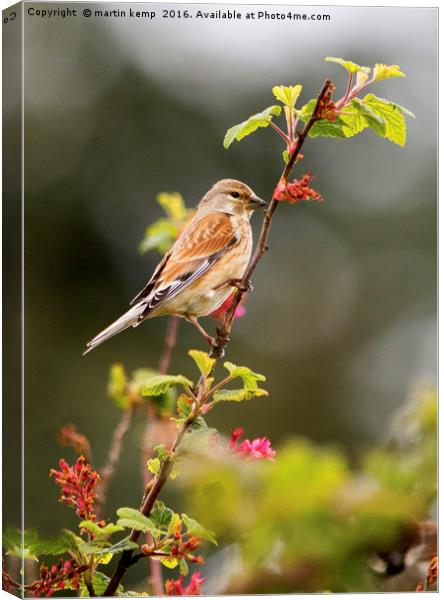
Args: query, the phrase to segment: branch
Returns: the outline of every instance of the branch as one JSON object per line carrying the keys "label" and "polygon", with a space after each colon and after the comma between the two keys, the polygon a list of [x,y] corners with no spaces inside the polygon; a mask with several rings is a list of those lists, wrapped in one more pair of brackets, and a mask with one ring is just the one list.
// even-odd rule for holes
{"label": "branch", "polygon": [[[178,434],[168,457],[163,463],[148,494],[144,499],[140,508],[143,515],[149,516],[158,497],[168,479],[172,466],[175,453],[183,438],[200,412],[200,402],[203,398],[199,397],[196,400],[196,408],[183,425]],[[251,276],[262,256],[268,248],[267,243],[271,222],[278,204],[277,200],[272,199],[265,213],[260,237],[255,251],[249,266],[242,279],[240,286],[246,289]],[[298,155],[311,128],[316,121],[320,119],[319,112],[322,101],[331,88],[331,82],[327,80],[318,96],[313,113],[302,132],[298,132],[295,147],[284,169],[281,178],[287,181]],[[235,311],[245,292],[238,289],[234,299],[228,311],[223,324],[217,331],[216,343],[211,353],[211,357],[218,358],[222,357],[228,344]],[[112,597],[115,593],[122,578],[133,562],[134,556],[134,550],[123,551],[115,571],[103,595]],[[132,530],[129,539],[136,543],[140,535],[140,531]]]}
{"label": "branch", "polygon": [[[183,425],[177,436],[168,458],[164,461],[151,489],[140,507],[140,512],[148,518],[158,497],[169,476],[176,451],[186,433],[191,426],[198,414],[194,414]],[[113,596],[115,593],[122,578],[131,564],[133,559],[133,550],[125,550],[122,554],[116,569],[104,593],[104,596]],[[129,539],[134,542],[137,542],[141,532],[133,529]]]}
{"label": "branch", "polygon": [[[217,333],[216,342],[211,352],[212,358],[220,358],[224,356],[229,341],[235,313],[237,307],[241,301],[246,289],[251,277],[263,255],[268,249],[267,243],[272,219],[279,202],[272,198],[265,213],[259,240],[249,266],[242,279],[240,285],[243,289],[238,289],[231,305],[227,312],[222,326],[217,329]],[[331,82],[327,80],[319,94],[312,115],[302,131],[297,133],[297,139],[295,147],[285,167],[281,176],[281,180],[287,182],[298,155],[314,123],[320,119],[319,112],[322,101],[331,88]]]}
{"label": "branch", "polygon": [[[159,420],[157,415],[150,403],[148,403],[147,412],[147,422],[145,430],[141,464],[141,473],[143,485],[145,491],[151,478],[150,474],[147,468],[147,461],[151,456],[154,444],[151,439],[151,433],[154,422]],[[169,370],[172,354],[177,342],[177,335],[179,320],[177,316],[171,316],[168,320],[163,351],[159,363],[158,371],[162,374],[166,374]],[[149,579],[155,596],[163,595],[163,583],[161,562],[154,560],[148,560],[150,575]],[[147,532],[146,537],[148,544],[152,543],[152,536]]]}

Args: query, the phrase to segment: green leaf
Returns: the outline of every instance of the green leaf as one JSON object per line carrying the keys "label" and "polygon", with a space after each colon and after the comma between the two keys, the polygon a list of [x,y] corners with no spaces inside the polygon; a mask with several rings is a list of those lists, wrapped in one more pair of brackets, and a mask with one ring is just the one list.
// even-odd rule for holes
{"label": "green leaf", "polygon": [[144,396],[158,396],[165,393],[169,388],[178,384],[184,387],[193,387],[193,382],[181,375],[157,375],[147,380],[142,388],[141,393]]}
{"label": "green leaf", "polygon": [[159,205],[163,208],[169,219],[178,222],[184,222],[188,217],[190,212],[185,206],[184,200],[180,193],[176,192],[166,193],[168,192],[162,192],[157,195],[156,200]]}
{"label": "green leaf", "polygon": [[183,576],[187,576],[189,571],[189,567],[188,564],[185,559],[181,559],[180,564],[180,574]]}
{"label": "green leaf", "polygon": [[363,115],[361,110],[356,106],[352,102],[346,106],[341,114],[341,119],[344,124],[342,128],[343,132],[346,137],[351,137],[361,132],[368,127],[368,123],[366,119]]}
{"label": "green leaf", "polygon": [[186,433],[179,446],[178,451],[178,455],[185,453],[193,452],[201,450],[203,446],[207,446],[209,442],[209,438],[217,433],[217,429],[205,427],[200,429],[191,430]]}
{"label": "green leaf", "polygon": [[122,507],[117,510],[117,515],[120,517],[117,524],[125,528],[130,528],[145,533],[150,532],[154,536],[158,536],[161,532],[157,530],[153,522],[136,509],[127,507]]}
{"label": "green leaf", "polygon": [[[92,583],[96,596],[103,596],[106,589],[109,583],[110,579],[105,574],[95,570],[92,574]],[[89,593],[83,581],[82,577],[80,580],[80,587],[81,597],[89,597]],[[123,587],[119,584],[117,591],[117,595],[120,595],[123,591]]]}
{"label": "green leaf", "polygon": [[405,145],[406,137],[406,125],[403,113],[400,108],[393,103],[381,98],[379,98],[372,94],[368,94],[363,98],[362,103],[368,107],[373,113],[382,118],[385,124],[385,130],[384,137],[397,144],[402,147]]}
{"label": "green leaf", "polygon": [[167,530],[167,535],[169,536],[173,534],[178,526],[182,521],[180,515],[176,513],[173,513]]}
{"label": "green leaf", "polygon": [[150,515],[150,518],[155,525],[158,529],[163,531],[167,531],[169,527],[173,517],[175,513],[169,508],[161,501],[157,500],[155,503]]}
{"label": "green leaf", "polygon": [[329,121],[325,119],[315,122],[311,129],[309,133],[309,137],[313,138],[320,137],[345,138],[345,135],[343,131],[343,127],[344,123],[342,122],[341,118],[338,118],[334,121]]}
{"label": "green leaf", "polygon": [[153,451],[157,458],[161,461],[165,460],[170,457],[170,453],[169,452],[164,444],[157,444],[153,449]]}
{"label": "green leaf", "polygon": [[121,526],[110,523],[102,528],[98,526],[95,522],[88,520],[79,523],[79,527],[85,529],[94,535],[98,539],[106,538],[117,532],[123,531],[123,528]]}
{"label": "green leaf", "polygon": [[129,406],[128,389],[128,379],[123,364],[119,363],[114,363],[110,369],[108,386],[107,390],[109,398],[121,409],[125,409]]}
{"label": "green leaf", "polygon": [[231,377],[235,378],[239,377],[243,380],[245,389],[252,391],[257,390],[258,387],[257,382],[266,380],[265,376],[256,373],[247,367],[234,365],[234,364],[228,361],[224,363],[224,366],[228,371]]}
{"label": "green leaf", "polygon": [[281,85],[279,86],[274,86],[272,89],[274,96],[286,106],[288,106],[290,109],[294,107],[299,96],[302,90],[302,85],[286,86]]}
{"label": "green leaf", "polygon": [[[351,103],[355,109],[360,113],[365,120],[368,126],[379,136],[384,137],[385,135],[386,127],[385,122],[380,116],[373,112],[371,108],[364,104],[359,99],[355,99]],[[344,115],[342,115],[342,119],[345,121]]]}
{"label": "green leaf", "polygon": [[149,460],[148,459],[147,464],[148,470],[155,476],[157,476],[160,470],[160,468],[161,464],[159,459],[157,458],[153,458]]}
{"label": "green leaf", "polygon": [[144,238],[139,246],[139,253],[143,255],[152,250],[156,250],[161,254],[165,254],[170,248],[179,235],[179,230],[178,226],[167,219],[161,218],[149,226],[146,229]]}
{"label": "green leaf", "polygon": [[179,564],[179,560],[176,557],[170,556],[166,557],[162,557],[159,559],[161,563],[161,564],[170,569],[176,568],[175,567]]}
{"label": "green leaf", "polygon": [[[344,124],[339,116],[334,122],[323,119],[316,121],[310,130],[309,136],[313,138],[320,137],[325,137],[344,138],[343,126]],[[317,100],[316,99],[312,99],[302,107],[299,112],[299,117],[304,123],[308,122],[315,108]]]}
{"label": "green leaf", "polygon": [[208,354],[202,351],[194,350],[189,350],[188,354],[195,362],[201,373],[206,378],[211,372],[213,368],[215,363],[215,359],[210,357]]}
{"label": "green leaf", "polygon": [[341,58],[331,57],[326,57],[324,61],[336,63],[340,65],[347,70],[350,74],[357,72],[370,73],[370,67],[361,66],[351,61],[348,61]]}
{"label": "green leaf", "polygon": [[227,401],[231,401],[238,402],[252,399],[255,397],[264,396],[268,396],[268,392],[260,388],[257,388],[253,390],[247,389],[240,389],[232,390],[224,389],[217,391],[214,395],[214,399],[216,402]]}
{"label": "green leaf", "polygon": [[96,552],[96,555],[100,556],[109,553],[112,555],[120,553],[127,550],[133,550],[138,548],[138,544],[130,540],[129,535],[113,545],[106,548],[101,549]]}
{"label": "green leaf", "polygon": [[191,518],[187,515],[183,513],[181,516],[189,534],[194,535],[210,542],[217,545],[217,541],[214,532],[207,529],[195,520]]}
{"label": "green leaf", "polygon": [[388,65],[377,63],[373,70],[373,78],[375,82],[378,81],[389,78],[398,77],[405,77],[405,73],[401,71],[399,65]]}
{"label": "green leaf", "polygon": [[[70,550],[75,552],[78,548],[78,541],[83,544],[83,540],[71,532],[66,530],[61,533],[58,537],[52,540],[41,538],[35,530],[25,530],[23,538],[24,544],[23,552],[26,559],[37,560],[39,556],[52,555],[60,555]],[[2,545],[7,554],[22,557],[22,535],[20,530],[10,527],[3,531],[2,541]]]}
{"label": "green leaf", "polygon": [[281,106],[275,105],[267,108],[265,110],[250,117],[245,121],[230,128],[226,134],[223,143],[224,148],[227,149],[235,140],[239,141],[254,132],[260,127],[267,127],[269,124],[273,116],[279,116],[282,110]]}
{"label": "green leaf", "polygon": [[185,394],[181,394],[177,400],[177,411],[179,416],[184,420],[190,415],[192,407],[192,399]]}

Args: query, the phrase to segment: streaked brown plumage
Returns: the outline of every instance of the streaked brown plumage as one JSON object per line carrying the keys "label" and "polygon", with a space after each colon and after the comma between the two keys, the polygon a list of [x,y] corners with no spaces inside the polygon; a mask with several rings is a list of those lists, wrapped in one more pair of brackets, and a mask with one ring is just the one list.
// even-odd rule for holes
{"label": "streaked brown plumage", "polygon": [[136,327],[145,319],[159,316],[172,315],[183,317],[195,325],[210,343],[214,340],[203,329],[197,321],[199,317],[208,315],[219,307],[233,290],[233,282],[242,278],[248,265],[252,249],[252,234],[249,220],[254,209],[266,205],[245,183],[231,179],[225,179],[216,183],[201,200],[193,217],[178,239],[159,264],[147,284],[131,302],[132,308],[100,333],[88,343],[86,353],[116,334],[130,326]]}

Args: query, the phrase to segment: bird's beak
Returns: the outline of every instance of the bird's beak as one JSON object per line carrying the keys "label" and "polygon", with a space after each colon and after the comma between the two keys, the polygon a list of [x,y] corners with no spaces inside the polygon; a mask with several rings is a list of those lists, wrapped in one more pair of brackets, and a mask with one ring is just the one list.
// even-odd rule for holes
{"label": "bird's beak", "polygon": [[252,195],[249,201],[249,208],[254,209],[261,207],[265,207],[268,203],[255,195]]}

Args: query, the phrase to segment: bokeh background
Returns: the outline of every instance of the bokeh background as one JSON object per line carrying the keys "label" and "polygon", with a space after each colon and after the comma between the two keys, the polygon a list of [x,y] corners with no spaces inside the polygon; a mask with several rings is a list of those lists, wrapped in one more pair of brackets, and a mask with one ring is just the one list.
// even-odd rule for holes
{"label": "bokeh background", "polygon": [[[352,140],[314,139],[305,145],[303,169],[316,173],[315,188],[325,197],[324,204],[282,205],[274,219],[269,251],[254,276],[255,293],[248,299],[246,316],[235,324],[228,358],[266,375],[270,398],[221,408],[211,414],[211,424],[226,433],[241,424],[249,438],[268,434],[275,447],[292,436],[301,435],[342,448],[353,462],[370,444],[381,440],[387,420],[419,379],[434,378],[436,363],[436,234],[437,10],[422,8],[386,8],[292,7],[293,12],[330,13],[330,22],[162,20],[162,8],[185,9],[185,5],[137,5],[156,10],[157,20],[25,17],[25,427],[25,523],[49,535],[75,518],[60,504],[48,472],[62,454],[56,439],[59,427],[70,421],[91,440],[95,462],[102,465],[120,412],[105,396],[109,366],[122,361],[127,369],[157,366],[167,322],[160,318],[119,336],[83,358],[84,343],[123,311],[151,273],[159,257],[153,253],[141,257],[137,251],[146,226],[163,214],[154,197],[161,191],[179,191],[191,208],[219,178],[234,177],[249,183],[261,197],[269,198],[282,168],[280,140],[267,128],[225,151],[221,144],[227,128],[273,103],[272,85],[303,83],[302,102],[314,96],[327,76],[333,79],[340,93],[345,84],[345,73],[339,66],[324,62],[324,56],[339,56],[367,66],[379,62],[401,65],[408,77],[378,83],[371,91],[406,106],[417,115],[408,121],[407,145],[402,149],[367,132]],[[136,419],[110,492],[109,507],[135,505],[140,491],[139,459],[144,423]],[[187,349],[204,347],[196,330],[183,321],[170,372],[193,373]],[[103,3],[102,10],[128,9],[128,5]],[[238,6],[243,15],[260,7]],[[270,11],[288,12],[289,8],[270,7]],[[256,232],[261,217],[254,218]]]}

